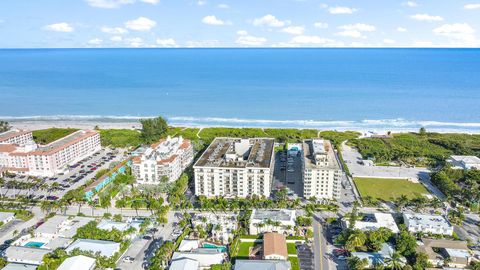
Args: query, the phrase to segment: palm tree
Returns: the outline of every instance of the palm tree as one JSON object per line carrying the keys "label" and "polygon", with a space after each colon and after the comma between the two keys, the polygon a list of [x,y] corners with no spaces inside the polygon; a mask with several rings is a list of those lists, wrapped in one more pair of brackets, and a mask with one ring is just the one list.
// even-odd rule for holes
{"label": "palm tree", "polygon": [[361,247],[365,245],[367,238],[364,232],[360,230],[353,230],[349,236],[348,237],[345,244],[346,248],[351,251],[355,250],[357,247]]}
{"label": "palm tree", "polygon": [[347,264],[350,270],[361,270],[365,269],[368,265],[368,260],[364,258],[365,259],[361,259],[357,257],[351,257],[347,259]]}
{"label": "palm tree", "polygon": [[136,213],[137,217],[138,215],[138,209],[142,206],[142,202],[140,200],[136,199],[134,199],[131,203],[131,207],[135,209]]}
{"label": "palm tree", "polygon": [[88,201],[88,204],[91,208],[92,214],[90,215],[94,216],[94,212],[96,204],[93,200],[89,200],[91,201]]}
{"label": "palm tree", "polygon": [[386,258],[385,261],[386,262],[388,267],[392,270],[402,270],[404,263],[402,262],[402,258],[400,254],[401,253],[395,252],[394,253],[389,256],[391,257]]}

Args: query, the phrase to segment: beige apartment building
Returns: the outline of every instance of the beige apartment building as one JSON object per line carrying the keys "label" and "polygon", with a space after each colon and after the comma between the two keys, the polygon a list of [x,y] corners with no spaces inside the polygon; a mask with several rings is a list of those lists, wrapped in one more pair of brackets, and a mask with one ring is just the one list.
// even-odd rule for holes
{"label": "beige apartment building", "polygon": [[193,162],[194,156],[194,150],[190,141],[182,138],[183,137],[168,137],[155,144],[136,152],[138,155],[133,158],[132,170],[136,178],[137,183],[142,184],[157,184],[161,182],[162,177],[166,176],[170,182],[178,179],[186,168]]}
{"label": "beige apartment building", "polygon": [[12,129],[5,132],[1,133],[0,134],[0,144],[13,144],[24,145],[30,142],[33,142],[33,136],[31,131],[22,130],[16,129]]}
{"label": "beige apartment building", "polygon": [[100,150],[101,149],[100,140],[100,136],[98,132],[91,130],[80,130],[58,140],[46,145],[36,145],[33,140],[27,141],[19,141],[20,143],[0,143],[0,167],[7,171],[14,173],[38,176],[46,176],[50,177],[64,170],[68,164],[72,164]]}
{"label": "beige apartment building", "polygon": [[255,195],[269,197],[271,191],[274,161],[274,139],[268,138],[253,138],[249,139],[231,138],[216,138],[209,146],[199,159],[194,165],[195,183],[195,195],[200,196],[213,197],[217,196],[228,197],[244,197]]}
{"label": "beige apartment building", "polygon": [[341,189],[342,171],[339,163],[335,155],[333,147],[330,141],[319,139],[303,140],[303,167],[304,197],[309,198],[314,197],[318,199],[337,199],[340,197]]}

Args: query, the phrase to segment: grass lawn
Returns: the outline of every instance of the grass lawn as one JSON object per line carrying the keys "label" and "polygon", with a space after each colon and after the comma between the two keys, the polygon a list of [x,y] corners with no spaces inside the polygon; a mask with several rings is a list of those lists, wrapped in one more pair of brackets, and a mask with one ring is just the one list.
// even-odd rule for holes
{"label": "grass lawn", "polygon": [[237,258],[241,258],[248,259],[249,257],[250,248],[251,248],[256,244],[253,242],[240,242],[238,246]]}
{"label": "grass lawn", "polygon": [[297,254],[297,252],[296,248],[295,243],[287,243],[287,250],[289,255],[293,255]]}
{"label": "grass lawn", "polygon": [[33,138],[36,143],[44,145],[50,143],[66,136],[78,130],[79,129],[67,128],[48,128],[50,129],[36,130],[32,131]]}
{"label": "grass lawn", "polygon": [[370,196],[380,200],[389,201],[402,195],[406,196],[410,199],[420,197],[424,194],[429,194],[428,190],[420,183],[414,183],[409,181],[405,179],[393,179],[371,178],[354,178],[354,181],[362,197]]}
{"label": "grass lawn", "polygon": [[289,257],[289,260],[291,264],[291,269],[294,270],[300,270],[300,268],[299,261],[297,257]]}

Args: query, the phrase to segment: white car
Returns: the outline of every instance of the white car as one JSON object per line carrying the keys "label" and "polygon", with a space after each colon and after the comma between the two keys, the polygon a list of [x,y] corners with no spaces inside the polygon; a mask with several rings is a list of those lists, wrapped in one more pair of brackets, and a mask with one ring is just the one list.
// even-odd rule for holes
{"label": "white car", "polygon": [[129,263],[133,263],[135,259],[134,258],[129,256],[125,256],[123,259],[123,261]]}

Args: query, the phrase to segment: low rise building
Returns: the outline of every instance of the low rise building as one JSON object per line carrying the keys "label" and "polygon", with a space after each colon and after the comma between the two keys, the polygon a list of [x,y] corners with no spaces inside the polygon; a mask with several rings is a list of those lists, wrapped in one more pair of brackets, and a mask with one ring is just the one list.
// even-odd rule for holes
{"label": "low rise building", "polygon": [[220,213],[194,213],[191,220],[193,227],[200,226],[206,228],[210,224],[212,225],[211,236],[214,241],[223,243],[224,244],[228,244],[230,240],[234,238],[234,233],[238,226],[237,218],[238,216],[237,214],[225,213]]}
{"label": "low rise building", "polygon": [[155,144],[153,144],[147,148],[143,148],[143,152],[139,153],[132,159],[133,162],[132,169],[138,184],[159,184],[163,177],[165,177],[170,181],[174,181],[178,179],[186,168],[193,162],[194,156],[194,151],[193,146],[189,140],[183,139],[181,136],[172,138],[168,137]]}
{"label": "low rise building", "polygon": [[33,136],[31,131],[16,129],[11,129],[5,132],[1,133],[0,134],[0,144],[11,144],[24,145],[33,142]]}
{"label": "low rise building", "polygon": [[9,212],[0,212],[0,224],[5,224],[11,221],[15,218],[15,213]]}
{"label": "low rise building", "polygon": [[286,239],[284,235],[277,233],[265,233],[263,236],[263,258],[266,260],[288,260],[288,255]]}
{"label": "low rise building", "polygon": [[112,241],[95,240],[89,239],[78,239],[70,245],[66,250],[67,254],[76,249],[83,251],[98,253],[102,256],[111,257],[120,251],[120,244]]}
{"label": "low rise building", "polygon": [[64,260],[61,265],[56,269],[58,270],[91,270],[95,269],[96,264],[96,260],[93,258],[81,255],[77,255],[79,256],[70,257]]}
{"label": "low rise building", "polygon": [[182,259],[188,259],[193,260],[198,262],[198,269],[209,269],[212,265],[217,264],[222,264],[225,259],[225,254],[218,251],[219,250],[213,249],[203,248],[199,248],[188,252],[174,252],[172,258],[172,262]]}
{"label": "low rise building", "polygon": [[34,265],[22,264],[14,263],[9,263],[6,265],[0,270],[36,270],[38,266]]}
{"label": "low rise building", "polygon": [[210,198],[218,196],[227,197],[246,197],[254,195],[269,197],[271,191],[274,161],[274,139],[266,138],[254,138],[250,139],[230,138],[216,138],[210,145],[194,165],[195,183],[195,195],[200,196],[202,195]]}
{"label": "low rise building", "polygon": [[421,242],[417,248],[417,252],[426,253],[431,264],[436,267],[441,267],[443,266],[455,268],[465,268],[469,266],[472,261],[474,257],[472,253],[467,246],[467,242],[463,241],[459,241],[442,239],[433,239],[423,238]]}
{"label": "low rise building", "polygon": [[[366,231],[375,230],[383,227],[389,229],[394,233],[398,233],[399,231],[398,227],[391,213],[375,213],[373,214],[361,214],[362,218],[360,220],[356,220],[355,223],[354,228],[359,230]],[[343,223],[344,227],[349,227],[350,222],[348,218],[344,218]]]}
{"label": "low rise building", "polygon": [[98,132],[91,130],[80,130],[58,140],[46,145],[38,145],[31,141],[18,140],[23,143],[0,143],[0,166],[6,170],[13,173],[37,176],[46,176],[50,177],[65,170],[68,164],[72,164],[100,150],[101,149],[100,140],[100,136]]}
{"label": "low rise building", "polygon": [[[384,243],[381,249],[377,252],[352,252],[351,255],[352,257],[356,257],[362,260],[366,259],[368,261],[368,265],[364,268],[373,268],[376,266],[388,266],[388,263],[395,251],[393,247],[389,244],[388,243]],[[407,262],[407,261],[403,256],[401,259],[401,262],[404,266]]]}
{"label": "low rise building", "polygon": [[258,234],[266,232],[276,232],[286,234],[294,233],[294,229],[296,218],[295,210],[280,209],[278,210],[270,210],[254,209],[251,215],[249,225],[249,234]]}
{"label": "low rise building", "polygon": [[199,262],[196,260],[188,258],[179,258],[181,259],[172,260],[172,261],[170,265],[169,270],[195,270],[199,269]]}
{"label": "low rise building", "polygon": [[444,217],[440,215],[411,214],[403,214],[404,222],[408,230],[413,233],[427,233],[439,235],[447,235],[451,236],[453,233],[453,227],[448,220]]}
{"label": "low rise building", "polygon": [[303,168],[304,198],[310,198],[314,197],[318,199],[337,199],[340,197],[343,172],[334,152],[333,146],[329,141],[320,139],[311,139],[303,141]]}
{"label": "low rise building", "polygon": [[268,260],[240,260],[236,259],[234,267],[234,270],[253,270],[251,269],[260,270],[289,270],[291,269],[291,265],[290,261]]}
{"label": "low rise building", "polygon": [[5,251],[4,255],[7,261],[11,263],[25,264],[34,265],[39,265],[42,263],[43,257],[47,254],[51,252],[51,250],[32,247],[16,246],[9,246]]}
{"label": "low rise building", "polygon": [[480,170],[480,158],[476,156],[468,156],[452,155],[447,160],[447,162],[451,164],[454,169],[461,169],[465,170],[474,169]]}
{"label": "low rise building", "polygon": [[177,250],[181,252],[187,252],[200,248],[200,241],[197,239],[186,239],[182,240]]}

